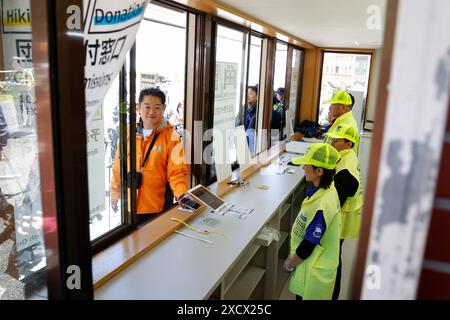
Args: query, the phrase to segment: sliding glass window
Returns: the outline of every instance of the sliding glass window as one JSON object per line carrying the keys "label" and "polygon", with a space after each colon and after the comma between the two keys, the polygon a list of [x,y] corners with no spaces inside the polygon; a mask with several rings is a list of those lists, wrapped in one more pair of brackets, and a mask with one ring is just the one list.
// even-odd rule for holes
{"label": "sliding glass window", "polygon": [[[133,146],[129,143],[123,145],[130,133],[131,122],[137,122],[139,118],[137,113],[130,114],[131,99],[135,99],[137,106],[140,90],[153,87],[158,88],[164,92],[166,97],[165,119],[174,126],[177,132],[182,136],[184,127],[186,39],[186,12],[160,6],[150,3],[146,8],[143,19],[136,36],[135,48],[130,51],[121,72],[113,82],[104,100],[102,109],[91,122],[87,128],[89,175],[90,213],[90,237],[94,244],[101,243],[99,249],[103,248],[105,243],[110,243],[135,227],[132,217],[131,197],[127,193],[127,173],[132,170],[127,167],[127,156],[131,151]],[[119,165],[120,169],[113,173],[113,164]],[[134,86],[131,85],[135,74]],[[136,156],[130,156],[130,160]]]}
{"label": "sliding glass window", "polygon": [[183,136],[184,123],[185,95],[186,36],[187,13],[183,11],[178,11],[151,4],[149,4],[146,9],[142,23],[136,38],[136,99],[138,98],[140,90],[152,87],[156,87],[162,90],[166,96],[166,103],[165,116],[166,120],[172,124],[180,135]]}
{"label": "sliding glass window", "polygon": [[[297,117],[298,105],[300,101],[300,94],[301,90],[300,85],[300,80],[302,73],[302,51],[294,48],[292,51],[291,76],[290,82],[289,97],[289,111],[288,115],[292,124],[292,129],[295,129],[298,123]],[[293,133],[292,131],[288,133]]]}
{"label": "sliding glass window", "polygon": [[286,74],[287,67],[288,47],[286,44],[279,42],[276,43],[275,66],[273,84],[273,88],[274,88],[270,123],[271,135],[271,144],[273,144],[284,139],[285,137],[285,113],[286,109],[285,100]]}
{"label": "sliding glass window", "polygon": [[258,122],[263,120],[258,117],[259,113],[259,100],[261,89],[260,79],[261,77],[261,66],[262,44],[263,40],[260,37],[252,35],[250,38],[250,42],[249,63],[248,78],[246,107],[242,111],[244,114],[244,123],[247,133],[249,150],[252,156],[255,156],[257,152],[257,136],[256,131],[258,127]]}
{"label": "sliding glass window", "polygon": [[[212,163],[215,162],[217,168],[225,169],[216,173],[221,181],[221,171],[225,174],[231,170],[231,164],[237,161],[236,147],[233,141],[233,128],[238,127],[244,124],[244,113],[245,95],[244,88],[247,63],[247,33],[226,27],[221,25],[217,25],[216,40],[215,73],[215,79],[213,113],[214,142]],[[211,177],[216,176],[214,164],[211,168]]]}

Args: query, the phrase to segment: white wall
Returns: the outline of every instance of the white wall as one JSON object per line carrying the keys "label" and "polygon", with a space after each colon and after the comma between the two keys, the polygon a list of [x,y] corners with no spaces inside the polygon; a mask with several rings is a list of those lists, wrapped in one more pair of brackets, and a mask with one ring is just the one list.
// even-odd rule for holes
{"label": "white wall", "polygon": [[373,214],[361,293],[361,299],[415,299],[417,287],[421,271],[424,252],[433,202],[445,128],[449,97],[448,89],[450,82],[450,34],[442,30],[450,30],[450,2],[446,0],[399,0],[395,28],[387,32],[394,32],[394,38],[387,99],[382,141],[380,150],[373,150],[380,159],[379,168],[370,168],[377,171],[377,182],[372,209]]}

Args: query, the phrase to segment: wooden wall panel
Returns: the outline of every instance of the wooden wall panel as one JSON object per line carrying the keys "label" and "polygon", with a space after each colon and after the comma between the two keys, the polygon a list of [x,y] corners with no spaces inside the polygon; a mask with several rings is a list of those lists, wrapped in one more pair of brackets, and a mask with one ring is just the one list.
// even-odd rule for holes
{"label": "wooden wall panel", "polygon": [[316,117],[318,108],[318,104],[321,72],[322,66],[322,51],[318,49],[306,49],[305,52],[302,86],[301,103],[301,107],[299,115],[299,122],[306,120],[317,120]]}

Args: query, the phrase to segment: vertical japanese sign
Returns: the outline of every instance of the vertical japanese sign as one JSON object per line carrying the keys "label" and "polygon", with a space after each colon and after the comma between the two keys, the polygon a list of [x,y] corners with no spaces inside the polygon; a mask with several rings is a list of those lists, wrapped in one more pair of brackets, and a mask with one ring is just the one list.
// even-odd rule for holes
{"label": "vertical japanese sign", "polygon": [[85,64],[85,81],[86,116],[87,134],[88,173],[90,212],[90,217],[94,216],[105,211],[105,163],[104,116],[102,110],[103,101],[112,83],[125,61],[127,53],[133,45],[148,0],[127,0],[117,1],[95,0],[85,0],[83,4],[85,21],[84,42],[86,55]]}
{"label": "vertical japanese sign", "polygon": [[229,129],[234,128],[235,113],[236,107],[236,101],[238,101],[238,85],[237,81],[238,63],[222,62],[218,61],[216,64],[215,90],[214,113],[214,128],[219,129]]}
{"label": "vertical japanese sign", "polygon": [[216,64],[215,87],[214,108],[214,123],[213,128],[221,131],[220,135],[216,132],[215,138],[216,140],[220,137],[224,140],[220,143],[216,142],[214,148],[221,146],[226,149],[214,151],[214,157],[217,165],[223,164],[227,165],[236,160],[236,149],[233,142],[233,132],[226,129],[231,129],[235,127],[235,112],[238,99],[238,63],[217,61]]}

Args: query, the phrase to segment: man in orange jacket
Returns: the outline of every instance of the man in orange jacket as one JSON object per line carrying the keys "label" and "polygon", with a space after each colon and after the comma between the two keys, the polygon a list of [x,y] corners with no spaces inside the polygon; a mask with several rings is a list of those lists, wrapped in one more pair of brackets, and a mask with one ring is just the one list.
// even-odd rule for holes
{"label": "man in orange jacket", "polygon": [[[136,171],[141,180],[137,190],[137,203],[138,225],[157,216],[165,207],[165,195],[167,181],[173,193],[177,199],[188,190],[188,169],[185,163],[182,143],[173,126],[166,122],[163,116],[165,108],[165,95],[160,89],[150,88],[140,92],[137,110],[141,118],[137,126],[136,139]],[[120,194],[120,171],[119,148],[116,153],[113,165],[113,174],[111,182],[111,207],[116,209]],[[128,173],[130,170],[129,135],[127,139],[128,163]],[[153,146],[147,157],[145,156],[153,142]]]}

